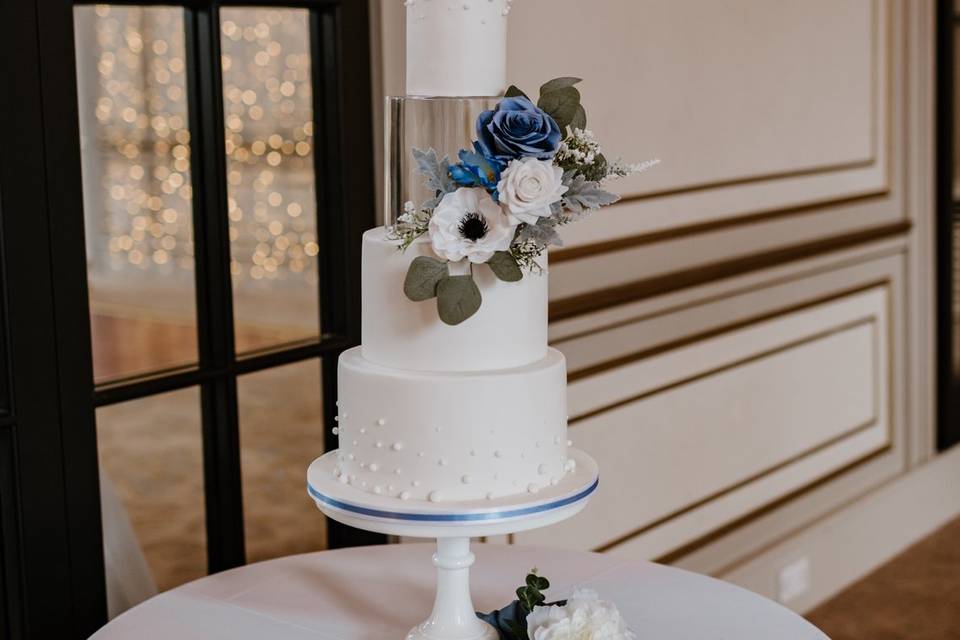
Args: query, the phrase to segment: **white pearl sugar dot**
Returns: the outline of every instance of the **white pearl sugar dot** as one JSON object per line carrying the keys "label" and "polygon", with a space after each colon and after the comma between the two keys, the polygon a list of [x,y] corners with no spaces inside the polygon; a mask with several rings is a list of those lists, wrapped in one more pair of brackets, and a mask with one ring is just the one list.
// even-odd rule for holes
{"label": "white pearl sugar dot", "polygon": [[438,465],[441,466],[447,466],[448,462],[444,458],[440,458],[438,461]]}
{"label": "white pearl sugar dot", "polygon": [[375,447],[378,448],[383,448],[383,446],[384,446],[382,441],[378,441],[375,443]]}
{"label": "white pearl sugar dot", "polygon": [[498,450],[497,449],[494,453],[494,456],[497,458],[502,458],[504,455],[502,451]]}
{"label": "white pearl sugar dot", "polygon": [[573,441],[571,440],[567,440],[567,445],[568,447],[572,447],[573,445]]}
{"label": "white pearl sugar dot", "polygon": [[334,435],[338,435],[340,434],[340,430],[339,427],[335,427],[331,430]]}
{"label": "white pearl sugar dot", "polygon": [[365,434],[367,433],[367,429],[365,428],[361,428],[360,431],[361,434]]}
{"label": "white pearl sugar dot", "polygon": [[392,445],[391,449],[395,451],[399,451],[403,450],[404,446],[402,442],[396,442]]}
{"label": "white pearl sugar dot", "polygon": [[543,475],[547,474],[549,469],[548,465],[544,463],[544,464],[539,465],[538,469],[538,473],[542,475]]}
{"label": "white pearl sugar dot", "polygon": [[464,484],[470,484],[472,480],[471,476],[467,475],[463,475],[461,478],[461,482]]}
{"label": "white pearl sugar dot", "polygon": [[382,487],[381,487],[378,485],[373,488],[373,492],[376,494],[381,494],[383,491]]}
{"label": "white pearl sugar dot", "polygon": [[385,426],[387,421],[383,418],[379,418],[376,422],[377,425],[380,426]]}
{"label": "white pearl sugar dot", "polygon": [[399,498],[402,500],[409,500],[411,496],[410,492],[405,490],[400,493]]}
{"label": "white pearl sugar dot", "polygon": [[419,487],[421,483],[419,480],[414,480],[411,482],[411,486],[415,487]]}
{"label": "white pearl sugar dot", "polygon": [[341,475],[339,478],[339,482],[343,484],[347,484],[349,480],[349,478],[345,475]]}
{"label": "white pearl sugar dot", "polygon": [[402,470],[401,468],[397,468],[394,470],[394,474],[396,475],[400,475],[402,474]]}
{"label": "white pearl sugar dot", "polygon": [[437,491],[431,491],[428,497],[429,501],[434,502],[438,502],[442,500],[443,496],[441,492]]}
{"label": "white pearl sugar dot", "polygon": [[379,464],[375,462],[369,464],[369,470],[373,472],[375,472],[379,470]]}

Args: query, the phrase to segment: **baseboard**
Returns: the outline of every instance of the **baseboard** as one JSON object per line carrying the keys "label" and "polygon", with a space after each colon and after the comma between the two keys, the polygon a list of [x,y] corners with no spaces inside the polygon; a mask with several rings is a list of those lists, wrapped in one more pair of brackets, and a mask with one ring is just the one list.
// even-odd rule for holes
{"label": "baseboard", "polygon": [[812,609],[955,517],[960,516],[960,446],[954,448],[888,483],[854,503],[826,517],[791,537],[731,568],[718,577],[773,599],[778,599],[778,579],[781,569],[805,558],[810,564],[810,589],[784,603],[801,614]]}

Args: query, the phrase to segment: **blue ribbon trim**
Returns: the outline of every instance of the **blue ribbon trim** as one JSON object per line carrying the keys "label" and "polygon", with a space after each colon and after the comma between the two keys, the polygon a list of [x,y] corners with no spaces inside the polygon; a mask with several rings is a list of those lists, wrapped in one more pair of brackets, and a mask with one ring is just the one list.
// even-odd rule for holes
{"label": "blue ribbon trim", "polygon": [[359,506],[337,500],[321,494],[308,483],[308,491],[312,497],[332,507],[348,512],[366,516],[416,522],[473,522],[506,519],[539,513],[554,510],[580,501],[595,491],[599,483],[598,477],[589,487],[572,496],[541,505],[510,510],[492,512],[461,514],[439,514],[409,513],[388,511]]}

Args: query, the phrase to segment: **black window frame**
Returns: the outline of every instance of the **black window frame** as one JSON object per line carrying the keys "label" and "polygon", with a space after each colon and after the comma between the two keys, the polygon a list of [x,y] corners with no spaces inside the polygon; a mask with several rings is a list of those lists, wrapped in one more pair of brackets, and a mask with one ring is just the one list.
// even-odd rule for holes
{"label": "black window frame", "polygon": [[[74,6],[94,3],[69,0],[6,0],[0,13],[11,34],[0,43],[0,69],[10,90],[0,101],[0,116],[17,124],[0,152],[0,404],[0,636],[85,638],[106,621],[95,416],[98,407],[195,386],[200,387],[209,572],[215,572],[245,563],[237,391],[237,376],[287,364],[315,360],[323,370],[323,425],[334,424],[337,356],[359,342],[360,235],[375,224],[369,8],[363,0],[112,2],[116,5],[180,7],[184,8],[195,238],[198,364],[94,385],[84,235],[73,15]],[[221,7],[298,7],[309,10],[319,254],[320,338],[238,356],[235,351],[219,44]],[[328,521],[328,546],[333,547],[384,542],[385,537]],[[335,436],[325,427],[324,447],[336,447]]]}
{"label": "black window frame", "polygon": [[954,229],[960,226],[960,202],[954,198],[954,178],[956,169],[954,157],[955,114],[960,105],[954,80],[957,61],[955,31],[960,24],[960,13],[952,0],[937,0],[936,29],[936,201],[935,224],[936,257],[937,417],[937,449],[942,451],[960,443],[960,381],[953,370],[953,352],[956,347],[954,323],[960,321],[955,317],[953,308],[955,297],[954,265],[960,246],[955,246]]}

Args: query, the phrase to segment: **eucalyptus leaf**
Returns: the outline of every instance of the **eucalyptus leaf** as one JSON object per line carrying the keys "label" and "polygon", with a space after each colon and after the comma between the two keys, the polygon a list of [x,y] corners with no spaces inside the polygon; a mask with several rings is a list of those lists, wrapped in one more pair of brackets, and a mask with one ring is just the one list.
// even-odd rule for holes
{"label": "eucalyptus leaf", "polygon": [[580,92],[574,86],[567,86],[541,95],[537,105],[556,120],[561,130],[565,131],[575,117],[580,106]]}
{"label": "eucalyptus leaf", "polygon": [[507,90],[504,97],[508,98],[513,97],[524,97],[529,99],[527,95],[520,89],[514,85],[510,85]]}
{"label": "eucalyptus leaf", "polygon": [[580,104],[570,123],[571,128],[585,130],[587,125],[587,116],[584,107]]}
{"label": "eucalyptus leaf", "polygon": [[508,252],[502,251],[497,251],[487,263],[498,279],[507,282],[515,282],[521,280],[523,276],[522,272],[513,255]]}
{"label": "eucalyptus leaf", "polygon": [[473,279],[472,275],[448,276],[441,278],[436,287],[438,314],[441,320],[447,325],[458,325],[475,314],[480,307],[482,300],[480,291]]}
{"label": "eucalyptus leaf", "polygon": [[549,81],[540,87],[540,92],[541,96],[544,94],[568,87],[572,87],[582,81],[582,78],[572,77],[561,77]]}
{"label": "eucalyptus leaf", "polygon": [[437,295],[437,286],[441,279],[448,276],[448,268],[446,262],[427,256],[419,256],[411,262],[405,278],[403,291],[410,301],[422,301],[430,299]]}

